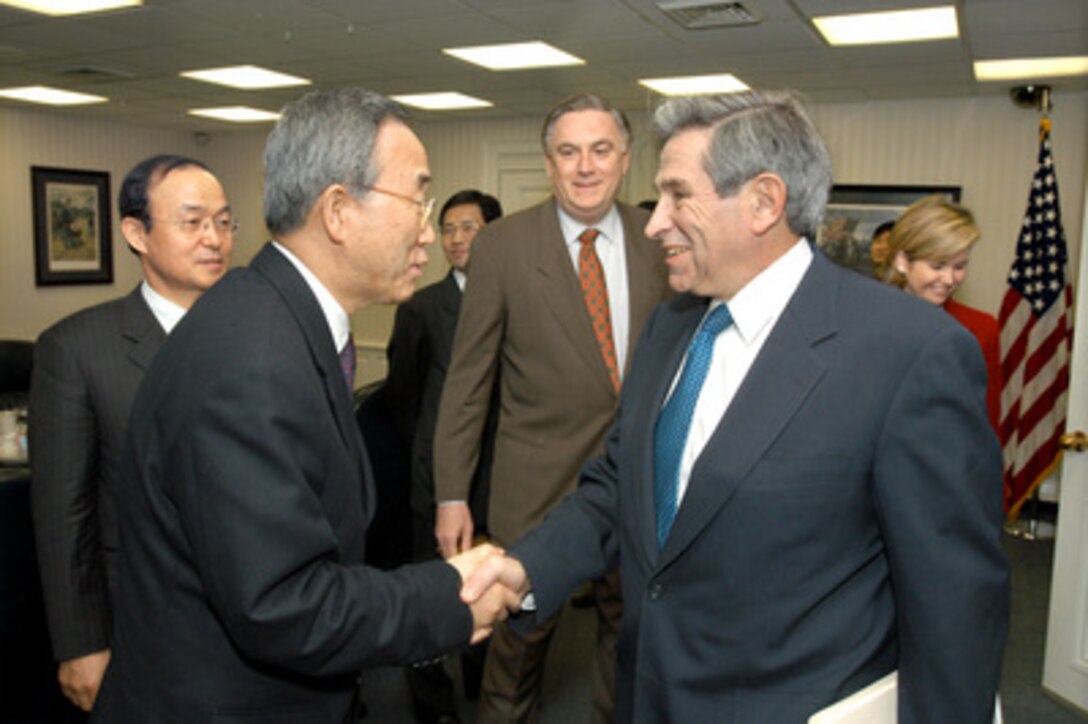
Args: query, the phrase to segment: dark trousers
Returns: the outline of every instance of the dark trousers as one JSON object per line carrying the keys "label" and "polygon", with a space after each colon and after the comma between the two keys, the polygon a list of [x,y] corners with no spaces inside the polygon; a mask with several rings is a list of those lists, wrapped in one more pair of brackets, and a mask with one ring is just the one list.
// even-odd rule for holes
{"label": "dark trousers", "polygon": [[[478,724],[521,723],[535,724],[539,719],[545,658],[558,620],[554,618],[539,626],[524,637],[513,632],[505,623],[495,628],[485,664],[477,720]],[[593,667],[594,689],[592,721],[603,724],[612,720],[616,647],[622,606],[618,574],[612,574],[593,583],[594,596],[598,615],[597,642]]]}

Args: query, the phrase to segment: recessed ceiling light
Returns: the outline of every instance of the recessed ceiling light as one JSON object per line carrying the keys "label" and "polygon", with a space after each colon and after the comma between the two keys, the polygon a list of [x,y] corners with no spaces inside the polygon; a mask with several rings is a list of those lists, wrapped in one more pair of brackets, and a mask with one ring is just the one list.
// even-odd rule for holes
{"label": "recessed ceiling light", "polygon": [[251,65],[233,66],[180,72],[181,76],[200,81],[242,89],[257,89],[291,87],[311,84],[310,80]]}
{"label": "recessed ceiling light", "polygon": [[975,78],[980,81],[990,81],[1055,77],[1088,74],[1088,56],[1070,56],[1068,57],[1032,58],[978,61],[974,63]]}
{"label": "recessed ceiling light", "polygon": [[494,106],[491,102],[456,92],[436,92],[436,93],[393,95],[392,99],[409,106],[430,110],[447,110],[481,108]]}
{"label": "recessed ceiling light", "polygon": [[129,7],[137,7],[143,5],[143,0],[0,0],[0,4],[7,5],[29,11],[52,16],[61,16],[100,12]]}
{"label": "recessed ceiling light", "polygon": [[243,106],[222,107],[191,109],[187,112],[191,115],[241,123],[251,122],[274,121],[279,118],[281,114]]}
{"label": "recessed ceiling light", "polygon": [[958,26],[955,9],[953,5],[905,10],[816,17],[812,21],[830,45],[856,45],[924,41],[958,37]]}
{"label": "recessed ceiling light", "polygon": [[62,90],[45,86],[26,86],[0,89],[0,97],[34,103],[53,105],[73,105],[99,103],[107,101],[106,97]]}
{"label": "recessed ceiling light", "polygon": [[584,60],[543,42],[534,41],[523,43],[516,43],[443,49],[444,53],[491,70],[508,70],[585,64]]}
{"label": "recessed ceiling light", "polygon": [[664,95],[697,95],[735,92],[749,90],[749,86],[731,74],[711,74],[705,75],[686,76],[665,78],[658,78],[638,79],[640,84]]}

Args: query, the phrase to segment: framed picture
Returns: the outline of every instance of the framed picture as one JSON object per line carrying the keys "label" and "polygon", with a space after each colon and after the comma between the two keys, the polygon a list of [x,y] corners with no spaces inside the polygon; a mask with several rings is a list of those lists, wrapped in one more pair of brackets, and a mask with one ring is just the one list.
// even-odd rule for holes
{"label": "framed picture", "polygon": [[832,189],[825,218],[815,242],[837,263],[869,276],[876,275],[877,262],[872,258],[870,244],[874,230],[884,222],[896,220],[909,205],[927,195],[942,194],[952,201],[959,201],[961,188],[950,186],[835,185]]}
{"label": "framed picture", "polygon": [[104,172],[38,167],[31,168],[33,205],[36,281],[37,286],[68,284],[108,284],[113,282],[111,219],[109,212],[110,200],[109,174]]}

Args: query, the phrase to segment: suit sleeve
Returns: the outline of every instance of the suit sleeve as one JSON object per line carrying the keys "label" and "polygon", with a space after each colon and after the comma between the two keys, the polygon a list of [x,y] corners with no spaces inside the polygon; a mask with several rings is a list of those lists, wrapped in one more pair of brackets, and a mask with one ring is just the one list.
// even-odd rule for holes
{"label": "suit sleeve", "polygon": [[54,657],[60,662],[108,648],[111,633],[107,578],[102,557],[98,514],[97,487],[99,461],[97,420],[86,378],[77,353],[54,331],[44,333],[36,344],[30,401],[29,445],[32,469],[31,500],[37,551]]}
{"label": "suit sleeve", "polygon": [[1008,571],[1000,543],[1002,513],[1000,453],[982,404],[985,369],[977,342],[958,325],[931,337],[900,385],[881,433],[876,451],[875,492],[877,515],[886,544],[896,604],[899,653],[899,722],[991,722],[1008,622],[1009,608]]}
{"label": "suit sleeve", "polygon": [[435,501],[468,501],[473,478],[480,456],[492,393],[498,371],[505,324],[505,302],[500,254],[502,242],[487,233],[486,227],[474,244],[472,258],[454,339],[450,365],[443,388],[435,432],[434,455]]}
{"label": "suit sleeve", "polygon": [[627,381],[622,389],[618,411],[605,439],[605,455],[588,460],[581,470],[578,489],[549,514],[542,523],[512,547],[510,553],[521,561],[530,579],[536,605],[535,615],[521,618],[513,624],[521,629],[556,615],[581,583],[601,576],[617,567],[619,551],[621,463],[624,459],[624,451],[634,446],[620,447],[624,434],[640,440],[641,427],[654,421],[632,419],[629,413],[634,397],[644,392],[640,383],[647,376],[646,354],[638,354],[637,350],[654,349],[654,331],[662,306],[651,314],[640,336]]}
{"label": "suit sleeve", "polygon": [[311,370],[281,361],[246,365],[220,377],[206,391],[198,418],[180,445],[173,500],[209,600],[235,645],[251,658],[310,675],[344,674],[364,666],[409,663],[433,657],[468,642],[472,627],[470,610],[459,600],[460,579],[455,569],[442,561],[410,566],[387,572],[344,561],[350,543],[340,539],[331,524],[344,508],[361,505],[358,459],[344,449],[345,441],[330,423],[329,399]]}
{"label": "suit sleeve", "polygon": [[425,380],[427,368],[427,354],[425,337],[419,316],[409,302],[399,305],[396,312],[393,330],[387,348],[388,371],[385,385],[387,401],[397,430],[403,440],[409,445],[413,439],[420,411],[421,393]]}
{"label": "suit sleeve", "polygon": [[999,329],[994,319],[990,318],[987,325],[983,345],[983,353],[987,370],[987,389],[986,396],[989,419],[994,430],[1000,434],[1001,402],[1001,395],[1004,385],[1003,371],[1000,359],[1000,352]]}

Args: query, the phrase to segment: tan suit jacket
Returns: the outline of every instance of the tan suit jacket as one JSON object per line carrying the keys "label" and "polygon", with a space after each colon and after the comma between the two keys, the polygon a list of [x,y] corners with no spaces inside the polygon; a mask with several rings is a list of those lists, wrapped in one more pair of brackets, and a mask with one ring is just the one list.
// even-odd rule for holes
{"label": "tan suit jacket", "polygon": [[[509,545],[542,520],[545,514],[575,488],[580,466],[590,457],[602,452],[602,442],[618,401],[590,323],[578,278],[561,232],[554,198],[485,226],[475,241],[449,370],[440,405],[435,442],[436,500],[467,500],[478,457],[494,378],[500,373],[500,413],[495,442],[489,517],[489,530],[499,541]],[[669,293],[661,246],[644,236],[647,212],[617,203],[624,229],[630,309],[628,361],[649,313]]]}

